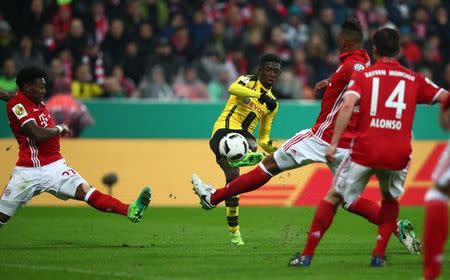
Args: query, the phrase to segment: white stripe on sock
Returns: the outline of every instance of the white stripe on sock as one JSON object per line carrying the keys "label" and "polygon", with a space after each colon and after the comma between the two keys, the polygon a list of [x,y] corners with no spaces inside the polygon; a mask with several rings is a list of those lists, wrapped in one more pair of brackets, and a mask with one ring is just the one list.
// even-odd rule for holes
{"label": "white stripe on sock", "polygon": [[91,188],[87,193],[84,199],[85,202],[89,202],[88,201],[93,192],[97,190],[95,188]]}
{"label": "white stripe on sock", "polygon": [[449,199],[449,197],[443,193],[439,191],[434,189],[429,189],[426,194],[424,199],[425,201],[426,202],[435,200],[440,201],[447,202]]}
{"label": "white stripe on sock", "polygon": [[259,166],[265,173],[271,177],[273,177],[273,176],[266,168],[261,161],[258,165],[259,165]]}

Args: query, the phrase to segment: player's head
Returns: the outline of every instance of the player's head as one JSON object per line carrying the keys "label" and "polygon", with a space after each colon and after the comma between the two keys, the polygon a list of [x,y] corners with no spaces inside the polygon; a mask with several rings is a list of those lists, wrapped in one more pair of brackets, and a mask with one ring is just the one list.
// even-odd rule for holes
{"label": "player's head", "polygon": [[358,20],[354,19],[347,19],[341,26],[341,31],[338,38],[339,47],[341,52],[358,49],[362,48],[363,38],[363,34],[361,26]]}
{"label": "player's head", "polygon": [[46,85],[46,73],[42,69],[32,66],[34,67],[26,67],[20,70],[16,78],[16,83],[20,90],[25,93],[28,98],[35,103],[40,103],[43,99],[45,95],[46,91],[45,87]]}
{"label": "player's head", "polygon": [[268,88],[272,87],[273,84],[280,74],[281,72],[281,60],[277,55],[273,54],[266,54],[261,57],[260,60],[258,71],[258,78],[264,87]]}
{"label": "player's head", "polygon": [[394,29],[385,27],[380,29],[374,34],[373,39],[373,50],[376,57],[385,57],[394,58],[399,54],[400,50],[400,36],[398,31]]}

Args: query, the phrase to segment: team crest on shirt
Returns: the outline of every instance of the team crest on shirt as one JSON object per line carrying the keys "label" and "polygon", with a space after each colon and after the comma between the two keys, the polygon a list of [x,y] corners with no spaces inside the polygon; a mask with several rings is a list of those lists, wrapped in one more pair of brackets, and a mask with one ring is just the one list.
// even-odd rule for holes
{"label": "team crest on shirt", "polygon": [[244,104],[249,104],[250,102],[250,98],[246,97],[244,97],[242,101]]}
{"label": "team crest on shirt", "polygon": [[19,120],[23,118],[28,115],[28,114],[24,107],[20,102],[19,104],[15,105],[12,109],[12,110],[15,115]]}
{"label": "team crest on shirt", "polygon": [[357,63],[359,64],[355,64],[353,68],[355,71],[361,71],[365,69],[365,67],[361,64]]}
{"label": "team crest on shirt", "polygon": [[5,189],[4,194],[5,198],[6,197],[10,196],[11,192],[11,190],[9,189]]}

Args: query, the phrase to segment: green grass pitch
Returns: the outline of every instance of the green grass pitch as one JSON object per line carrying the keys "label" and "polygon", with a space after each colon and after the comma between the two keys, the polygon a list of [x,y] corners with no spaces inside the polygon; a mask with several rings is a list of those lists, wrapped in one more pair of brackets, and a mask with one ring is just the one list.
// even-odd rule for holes
{"label": "green grass pitch", "polygon": [[[290,268],[286,266],[290,257],[304,245],[306,234],[314,208],[253,208],[241,207],[241,229],[246,245],[239,247],[230,247],[223,208],[207,211],[195,208],[151,208],[140,224],[133,224],[123,217],[98,212],[88,208],[52,208],[30,207],[21,210],[0,232],[0,279],[215,279],[407,279],[420,279],[422,270],[421,257],[408,254],[395,237],[391,241],[388,248],[388,267],[375,269],[369,267],[370,254],[375,242],[376,228],[361,218],[340,209],[332,226],[317,249],[311,268]],[[411,218],[421,236],[423,208],[401,208],[400,216]],[[442,279],[450,279],[450,265],[447,260]]]}

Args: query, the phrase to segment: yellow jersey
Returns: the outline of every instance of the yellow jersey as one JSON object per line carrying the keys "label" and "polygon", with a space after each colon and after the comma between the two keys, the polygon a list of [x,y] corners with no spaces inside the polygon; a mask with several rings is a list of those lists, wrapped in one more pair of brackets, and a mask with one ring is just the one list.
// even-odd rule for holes
{"label": "yellow jersey", "polygon": [[278,103],[275,111],[270,111],[265,104],[261,104],[258,99],[262,93],[266,93],[270,98],[276,99],[269,88],[265,88],[257,78],[256,76],[250,75],[243,75],[230,85],[229,90],[230,96],[223,111],[214,125],[212,135],[220,129],[245,130],[252,134],[259,122],[261,122],[257,140],[258,143],[266,152],[271,153],[276,149],[272,145],[270,139],[270,133],[273,120],[278,110]]}

